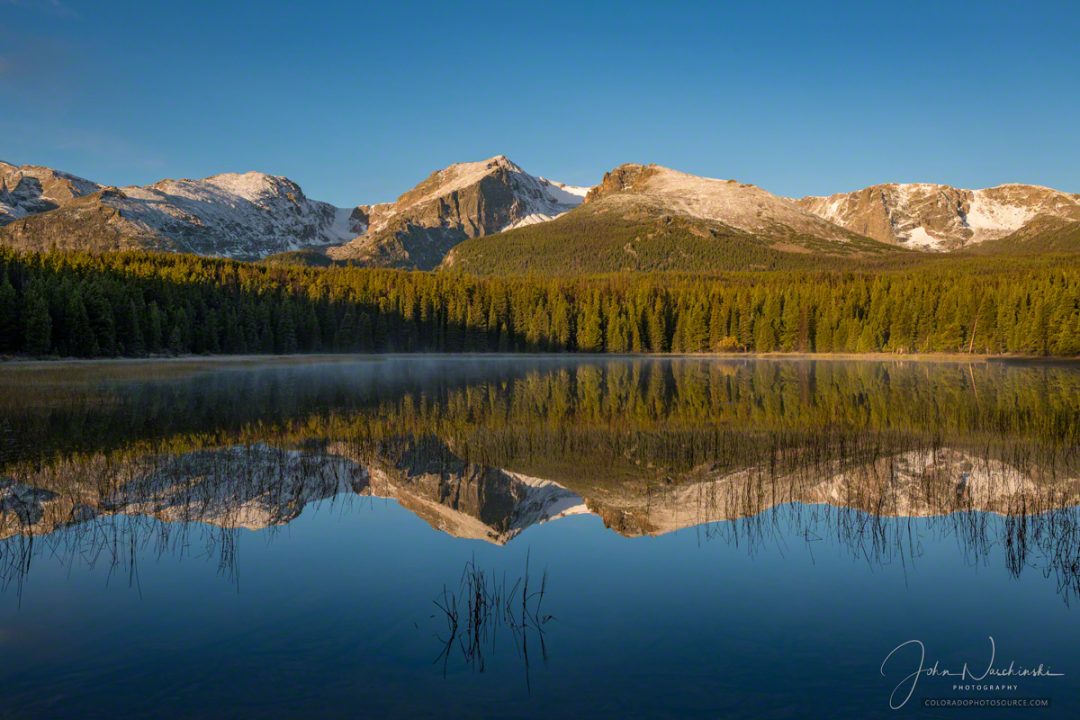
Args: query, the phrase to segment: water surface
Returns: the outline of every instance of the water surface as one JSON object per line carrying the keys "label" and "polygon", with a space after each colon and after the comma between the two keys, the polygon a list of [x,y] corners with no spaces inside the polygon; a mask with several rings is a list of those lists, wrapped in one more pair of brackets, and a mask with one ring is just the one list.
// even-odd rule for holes
{"label": "water surface", "polygon": [[[885,657],[905,640],[922,640],[928,665],[954,669],[994,667],[1049,667],[1055,676],[1002,679],[991,689],[955,689],[956,679],[922,676],[901,714],[936,717],[959,714],[1073,717],[1080,709],[1080,528],[1078,524],[1080,371],[1073,365],[531,357],[416,356],[237,362],[106,363],[71,366],[6,366],[0,375],[0,717],[263,715],[267,716],[612,717],[886,717],[904,698],[902,679],[917,667],[914,645]],[[1050,707],[1020,711],[923,708],[923,699],[1050,699]]]}

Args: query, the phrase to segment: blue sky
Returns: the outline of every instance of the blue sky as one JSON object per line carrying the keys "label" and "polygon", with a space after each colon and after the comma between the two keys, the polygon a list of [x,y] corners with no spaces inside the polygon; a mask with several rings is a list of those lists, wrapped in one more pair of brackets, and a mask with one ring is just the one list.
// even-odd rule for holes
{"label": "blue sky", "polygon": [[737,3],[447,2],[319,3],[77,2],[73,0],[0,0],[0,160],[56,166],[107,184],[128,184],[252,169],[291,176],[313,197],[344,205],[393,199],[439,166],[503,153],[533,173],[577,184],[593,184],[605,170],[624,162],[654,162],[698,174],[753,182],[781,195],[826,194],[886,181],[935,181],[970,187],[1026,181],[1080,193],[1080,6],[1073,2]]}

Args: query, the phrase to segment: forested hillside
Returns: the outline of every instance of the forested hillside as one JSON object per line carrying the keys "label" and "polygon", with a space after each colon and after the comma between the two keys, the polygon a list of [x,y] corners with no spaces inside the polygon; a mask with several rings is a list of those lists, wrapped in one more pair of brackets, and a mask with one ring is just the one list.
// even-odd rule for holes
{"label": "forested hillside", "polygon": [[900,248],[850,234],[846,243],[830,240],[786,228],[749,232],[719,221],[676,214],[647,205],[638,196],[618,195],[597,200],[548,222],[525,226],[494,235],[469,239],[452,248],[442,266],[480,275],[605,273],[627,271],[664,271],[687,272],[755,270],[827,269],[843,263],[846,268],[867,261],[902,263],[919,260],[916,255]]}
{"label": "forested hillside", "polygon": [[99,255],[76,253],[19,254],[0,250],[0,353],[39,356],[138,356],[163,353],[265,353],[395,351],[777,352],[974,352],[1072,356],[1080,354],[1080,268],[1067,258],[1011,259],[1007,267],[992,259],[961,259],[905,270],[869,272],[785,271],[704,275],[626,274],[565,278],[480,278],[454,273],[426,273],[341,267],[313,268],[244,263],[191,256],[133,252]]}

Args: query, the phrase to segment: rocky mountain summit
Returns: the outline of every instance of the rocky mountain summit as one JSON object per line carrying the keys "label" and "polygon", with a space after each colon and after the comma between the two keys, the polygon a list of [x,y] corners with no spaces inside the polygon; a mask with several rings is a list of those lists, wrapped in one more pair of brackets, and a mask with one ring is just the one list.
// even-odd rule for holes
{"label": "rocky mountain summit", "polygon": [[752,184],[696,176],[656,165],[624,164],[605,174],[601,183],[589,192],[586,202],[618,202],[624,205],[650,209],[657,212],[715,222],[750,234],[780,237],[811,236],[837,242],[847,242],[857,239],[854,234],[805,210],[797,204],[768,192]]}
{"label": "rocky mountain summit", "polygon": [[391,203],[357,208],[368,221],[367,232],[353,241],[331,251],[330,256],[336,259],[356,261],[368,265],[430,269],[439,264],[451,248],[465,239],[490,235],[506,230],[553,219],[581,204],[588,188],[570,186],[531,175],[503,155],[482,161],[455,164],[436,172]]}
{"label": "rocky mountain summit", "polygon": [[805,197],[797,201],[800,206],[828,221],[852,231],[880,241],[921,250],[954,250],[1005,237],[1021,229],[1040,216],[1080,222],[1080,196],[1040,186],[1011,184],[976,190],[957,188],[946,185],[921,183],[917,184],[882,184],[851,192],[822,197]]}
{"label": "rocky mountain summit", "polygon": [[100,190],[100,185],[76,176],[40,166],[25,165],[20,167],[0,161],[0,227],[23,217],[52,210],[71,200]]}

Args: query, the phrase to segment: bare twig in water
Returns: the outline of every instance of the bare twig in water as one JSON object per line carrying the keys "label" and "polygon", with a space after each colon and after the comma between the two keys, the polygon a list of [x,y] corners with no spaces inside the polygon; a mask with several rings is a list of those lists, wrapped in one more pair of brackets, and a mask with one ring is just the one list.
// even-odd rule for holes
{"label": "bare twig in water", "polygon": [[505,572],[500,580],[494,574],[479,567],[474,558],[465,564],[456,592],[443,586],[442,593],[433,602],[445,622],[445,634],[437,635],[442,648],[434,662],[441,663],[445,677],[451,655],[457,650],[466,665],[477,672],[485,672],[488,655],[495,652],[500,633],[510,638],[524,664],[527,687],[531,690],[529,644],[531,636],[539,643],[543,661],[548,661],[543,627],[555,617],[543,612],[543,602],[547,589],[548,573],[544,570],[538,588],[530,592],[530,557],[527,553],[524,574],[508,587]]}

